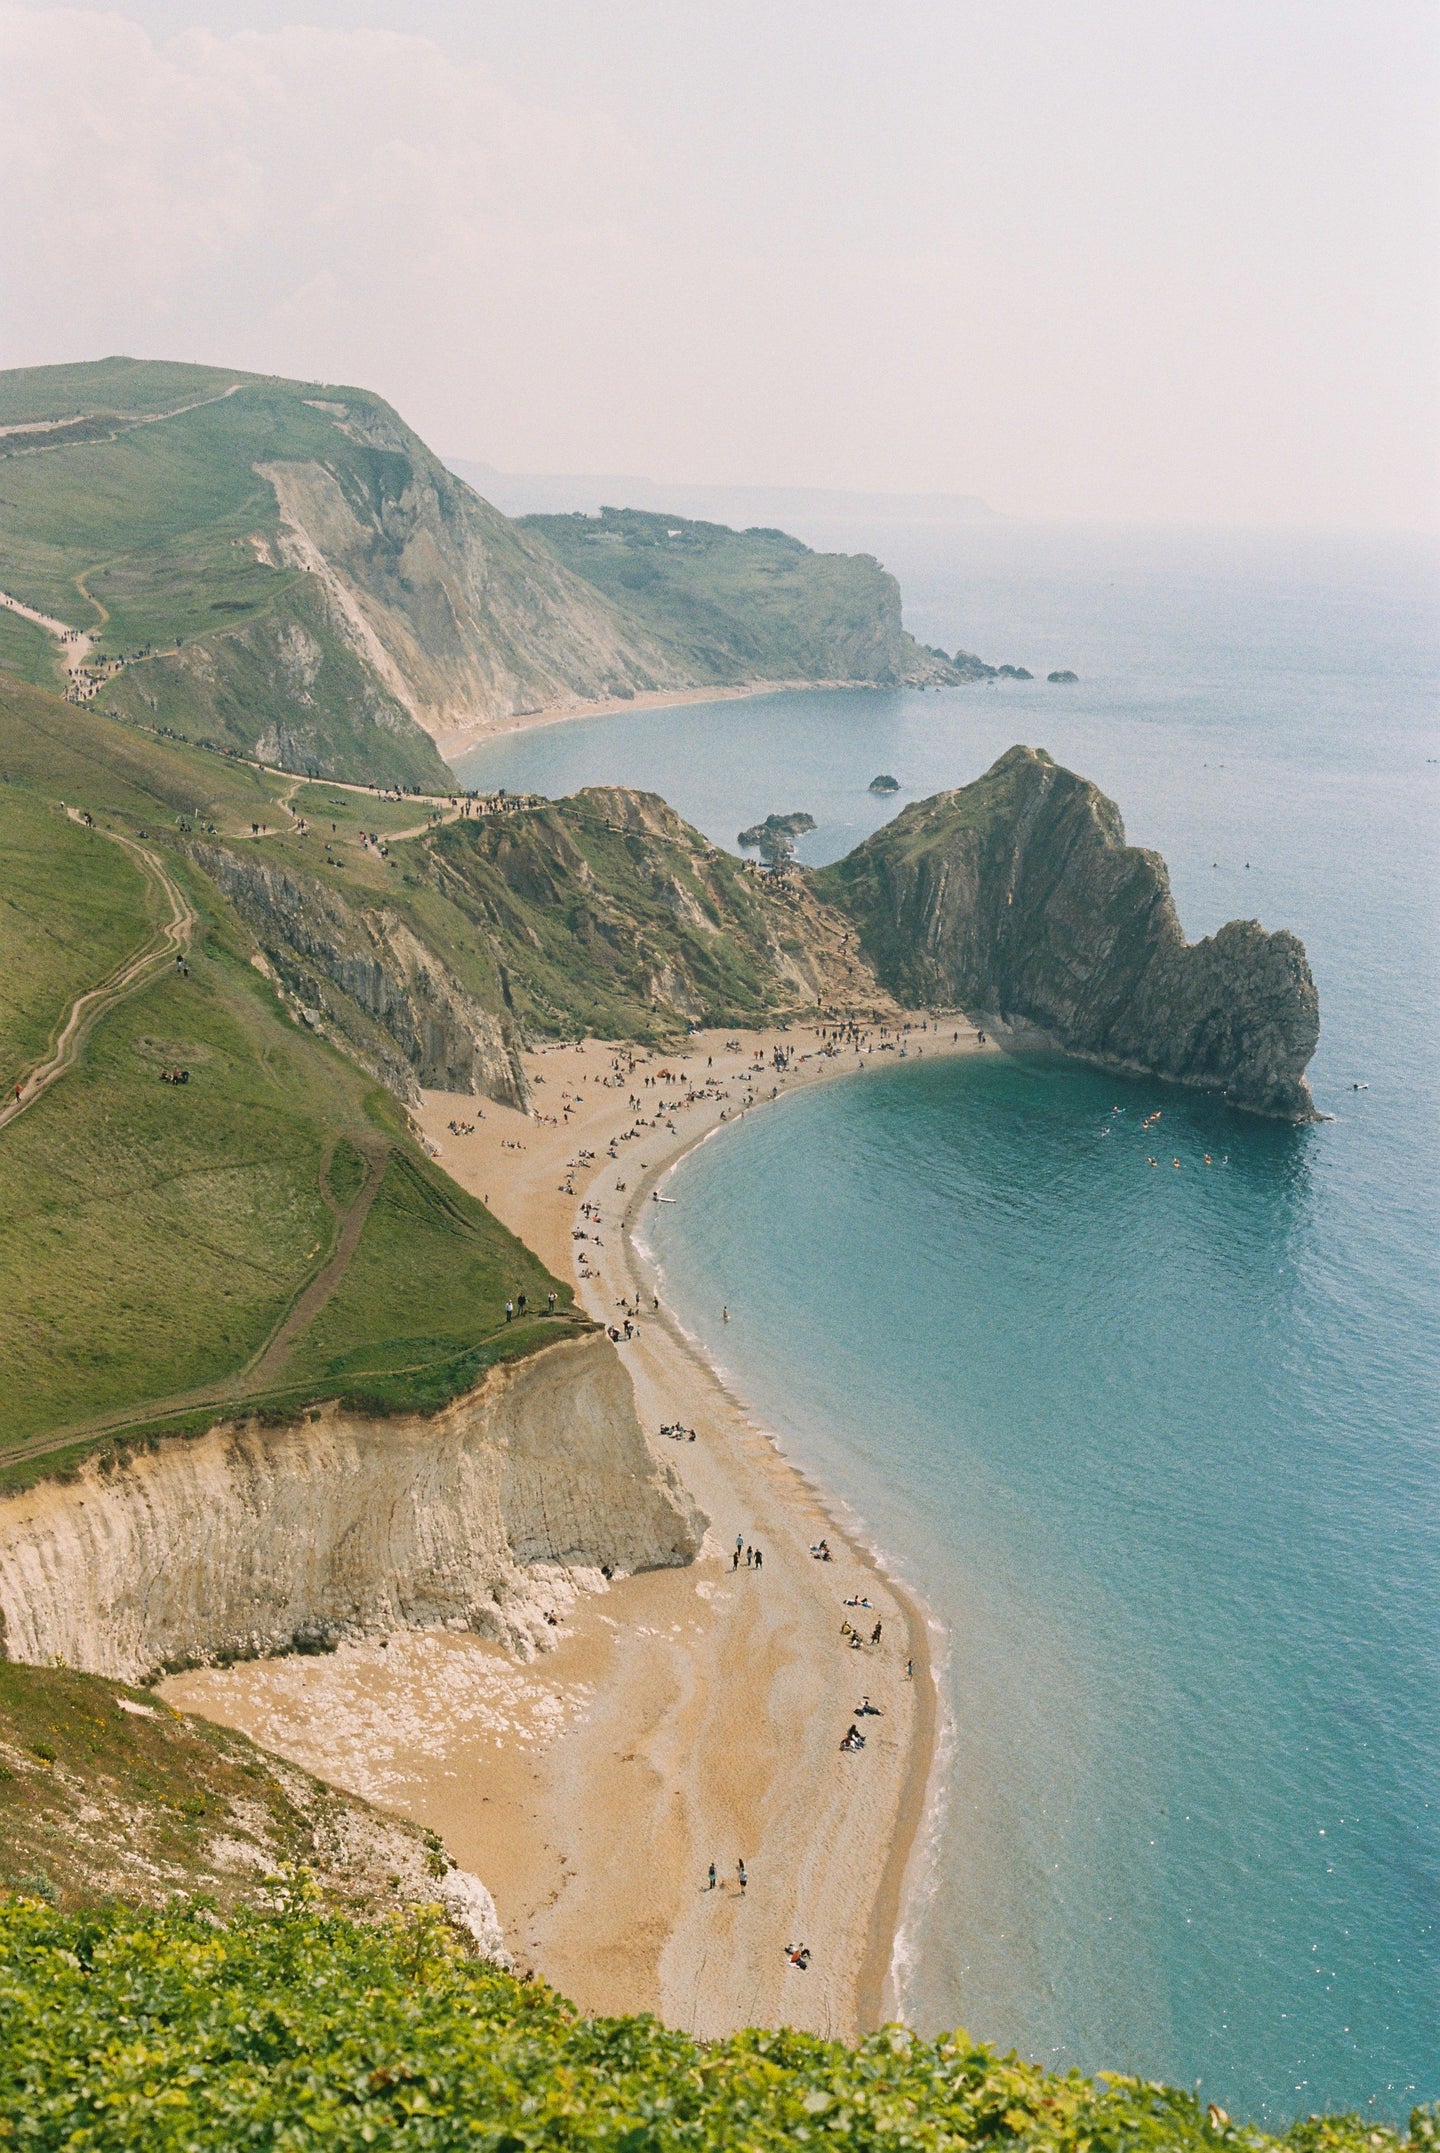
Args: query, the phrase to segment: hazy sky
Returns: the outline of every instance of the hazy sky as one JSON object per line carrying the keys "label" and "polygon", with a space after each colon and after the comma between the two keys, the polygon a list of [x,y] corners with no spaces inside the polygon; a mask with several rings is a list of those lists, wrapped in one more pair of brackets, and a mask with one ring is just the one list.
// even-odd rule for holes
{"label": "hazy sky", "polygon": [[1434,0],[711,0],[128,0],[112,8],[0,7],[0,366],[126,352],[201,359],[378,388],[443,452],[524,470],[637,472],[675,480],[969,492],[1017,515],[1173,522],[1402,527],[1435,522],[1440,14]]}

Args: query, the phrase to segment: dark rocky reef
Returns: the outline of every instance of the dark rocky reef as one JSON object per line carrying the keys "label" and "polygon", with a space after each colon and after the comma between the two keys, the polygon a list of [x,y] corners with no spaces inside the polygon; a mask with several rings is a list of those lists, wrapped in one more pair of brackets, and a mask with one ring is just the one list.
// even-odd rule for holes
{"label": "dark rocky reef", "polygon": [[892,774],[882,773],[871,780],[868,789],[871,793],[890,795],[898,793],[901,788],[898,780]]}
{"label": "dark rocky reef", "polygon": [[1236,1106],[1295,1121],[1315,1116],[1305,1072],[1319,1036],[1318,998],[1303,946],[1295,935],[1236,920],[1192,946],[1179,926],[1164,862],[1156,852],[1126,845],[1120,811],[1094,785],[1056,765],[1046,753],[1017,745],[974,784],[912,805],[844,860],[813,877],[818,893],[850,917],[882,983],[906,1003],[951,1003],[980,1016],[1033,1028],[1070,1053],[1221,1092]]}
{"label": "dark rocky reef", "polygon": [[806,812],[797,811],[787,814],[772,813],[765,820],[739,832],[736,841],[743,850],[758,850],[764,864],[771,867],[784,865],[794,859],[794,837],[816,829],[815,819]]}

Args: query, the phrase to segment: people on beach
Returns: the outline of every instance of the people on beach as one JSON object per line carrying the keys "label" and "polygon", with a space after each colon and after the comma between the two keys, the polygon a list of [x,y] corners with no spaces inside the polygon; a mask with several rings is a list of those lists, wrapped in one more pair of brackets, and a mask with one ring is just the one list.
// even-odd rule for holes
{"label": "people on beach", "polygon": [[737,1873],[739,1889],[742,1895],[746,1893],[748,1886],[748,1875],[745,1862],[742,1858],[737,1861]]}
{"label": "people on beach", "polygon": [[716,1889],[717,1879],[716,1863],[712,1860],[709,1864],[707,1889],[712,1891]]}
{"label": "people on beach", "polygon": [[877,1619],[871,1635],[870,1642],[872,1646],[878,1645],[881,1639],[882,1631],[882,1623],[880,1619]]}

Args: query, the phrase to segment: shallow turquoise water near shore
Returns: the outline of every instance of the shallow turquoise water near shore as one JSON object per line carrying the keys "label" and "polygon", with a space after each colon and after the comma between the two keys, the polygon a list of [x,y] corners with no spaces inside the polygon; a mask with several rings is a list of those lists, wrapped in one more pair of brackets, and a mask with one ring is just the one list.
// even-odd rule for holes
{"label": "shallow turquoise water near shore", "polygon": [[1039,1060],[893,1064],[756,1114],[684,1163],[654,1232],[672,1300],[791,1449],[849,1501],[947,1626],[955,1753],[934,1889],[906,1936],[909,2004],[922,2025],[957,2021],[1042,2058],[1195,2080],[1233,2111],[1271,2117],[1331,2104],[1395,2114],[1440,2090],[1440,1354],[1437,1342],[1436,804],[1434,561],[1413,548],[1006,533],[902,564],[918,632],[1032,665],[1076,664],[1081,687],[784,697],[558,727],[485,750],[470,781],[563,790],[590,781],[650,783],[723,842],[756,814],[802,806],[818,817],[808,857],[834,857],[892,810],[865,794],[868,777],[891,768],[911,795],[969,779],[1016,738],[1046,746],[1119,799],[1131,838],[1163,850],[1192,936],[1236,914],[1295,928],[1307,942],[1323,1002],[1315,1095],[1336,1119],[1299,1131],[1252,1121],[1199,1096]]}

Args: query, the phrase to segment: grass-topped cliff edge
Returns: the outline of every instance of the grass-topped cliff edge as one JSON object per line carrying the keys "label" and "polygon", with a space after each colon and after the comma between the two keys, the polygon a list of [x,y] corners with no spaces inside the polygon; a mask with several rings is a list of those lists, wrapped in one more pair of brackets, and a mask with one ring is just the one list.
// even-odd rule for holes
{"label": "grass-topped cliff edge", "polygon": [[[571,1323],[573,1294],[423,1154],[394,1096],[286,1011],[237,915],[180,844],[198,820],[246,830],[265,798],[251,770],[142,737],[38,690],[0,681],[0,1055],[9,1103],[0,1132],[0,1483],[13,1485],[125,1431],[203,1424],[240,1408],[291,1413],[327,1397],[375,1410],[430,1410],[469,1386],[491,1362],[533,1350]],[[505,1321],[507,1298],[543,1311],[553,1290],[562,1320]],[[65,1044],[79,1001],[98,988],[83,1025]]]}

